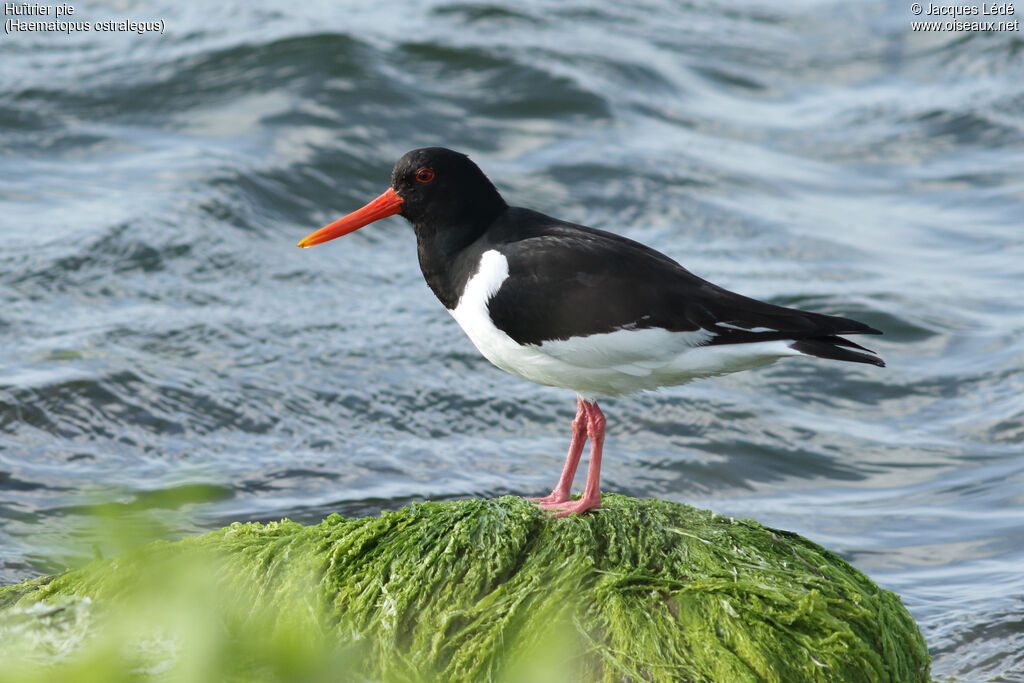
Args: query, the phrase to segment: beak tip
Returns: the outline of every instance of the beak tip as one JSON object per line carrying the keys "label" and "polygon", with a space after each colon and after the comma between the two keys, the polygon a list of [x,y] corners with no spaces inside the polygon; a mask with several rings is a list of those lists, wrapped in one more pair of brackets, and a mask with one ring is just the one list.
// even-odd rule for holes
{"label": "beak tip", "polygon": [[350,233],[379,219],[399,213],[403,200],[390,187],[384,193],[363,207],[307,236],[296,245],[300,248],[304,248],[320,244]]}

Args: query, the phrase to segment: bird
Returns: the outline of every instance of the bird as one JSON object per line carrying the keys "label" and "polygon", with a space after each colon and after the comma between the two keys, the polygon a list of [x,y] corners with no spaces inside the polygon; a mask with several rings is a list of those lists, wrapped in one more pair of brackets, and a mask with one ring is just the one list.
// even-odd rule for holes
{"label": "bird", "polygon": [[[512,375],[540,384],[571,389],[578,395],[569,448],[561,474],[550,494],[532,500],[549,515],[559,517],[588,512],[601,506],[600,475],[606,420],[597,400],[682,384],[692,380],[756,368],[792,355],[886,366],[878,354],[840,335],[881,334],[877,329],[851,319],[775,305],[734,293],[700,278],[655,249],[618,234],[554,218],[537,211],[507,204],[494,184],[467,155],[439,146],[409,151],[395,163],[387,190],[368,204],[302,239],[297,246],[310,247],[342,236],[396,213],[409,220],[415,233],[419,266],[429,287],[487,361]],[[581,495],[574,499],[570,490],[587,440],[590,444],[586,483]]]}

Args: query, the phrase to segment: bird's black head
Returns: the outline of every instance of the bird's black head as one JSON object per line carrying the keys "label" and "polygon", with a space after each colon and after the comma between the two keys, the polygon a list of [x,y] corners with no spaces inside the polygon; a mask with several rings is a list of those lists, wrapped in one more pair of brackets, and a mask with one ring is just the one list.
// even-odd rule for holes
{"label": "bird's black head", "polygon": [[312,246],[341,236],[382,218],[399,213],[412,223],[419,236],[456,232],[463,233],[482,232],[507,206],[492,183],[466,155],[441,147],[429,147],[410,151],[397,162],[392,172],[391,185],[382,195],[365,206],[309,236],[299,243],[300,247]]}
{"label": "bird's black head", "polygon": [[430,147],[410,151],[397,162],[392,173],[391,187],[403,201],[400,213],[417,227],[438,230],[448,229],[475,223],[488,223],[507,205],[488,178],[466,155],[441,147]]}

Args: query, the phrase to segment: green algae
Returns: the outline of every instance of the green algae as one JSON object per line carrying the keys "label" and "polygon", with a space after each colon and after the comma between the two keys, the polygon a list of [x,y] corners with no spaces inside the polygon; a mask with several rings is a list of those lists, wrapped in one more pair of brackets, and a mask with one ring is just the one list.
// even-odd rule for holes
{"label": "green algae", "polygon": [[417,504],[373,518],[344,519],[334,514],[315,527],[291,523],[235,524],[216,532],[175,542],[158,542],[55,576],[0,589],[0,680],[44,680],[56,671],[71,677],[104,671],[96,680],[122,680],[643,681],[928,681],[929,654],[916,624],[895,595],[883,590],[836,555],[796,535],[670,502],[607,495],[597,513],[552,520],[519,498]]}

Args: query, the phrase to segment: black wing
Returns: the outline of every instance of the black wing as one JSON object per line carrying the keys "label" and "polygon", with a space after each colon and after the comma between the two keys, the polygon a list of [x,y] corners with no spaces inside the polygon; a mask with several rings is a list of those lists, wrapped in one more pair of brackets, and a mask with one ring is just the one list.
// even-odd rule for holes
{"label": "black wing", "polygon": [[878,330],[854,320],[773,305],[733,293],[694,275],[668,257],[644,245],[618,235],[557,220],[532,211],[517,208],[517,235],[506,235],[496,246],[509,261],[509,276],[489,303],[489,312],[495,324],[518,343],[529,344],[627,329],[662,328],[672,331],[706,330],[715,334],[706,344],[737,344],[776,340],[794,340],[793,348],[807,354],[836,359],[884,365],[879,358],[855,350],[871,352],[837,334],[882,334]]}

